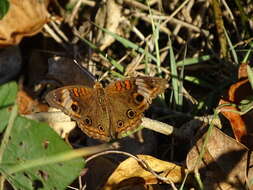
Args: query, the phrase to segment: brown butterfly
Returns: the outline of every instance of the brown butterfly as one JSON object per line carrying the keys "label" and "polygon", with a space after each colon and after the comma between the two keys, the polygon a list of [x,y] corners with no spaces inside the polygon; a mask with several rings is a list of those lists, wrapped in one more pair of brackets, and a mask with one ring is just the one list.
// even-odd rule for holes
{"label": "brown butterfly", "polygon": [[143,113],[149,106],[154,98],[165,90],[168,86],[167,80],[156,77],[132,77],[127,79],[114,82],[104,88],[101,83],[96,82],[93,88],[79,85],[67,86],[52,91],[47,94],[46,99],[50,106],[57,108],[61,110],[75,120],[82,131],[89,136],[104,141],[109,141],[113,139],[117,139],[122,138],[122,134],[128,131],[132,131],[140,125]]}

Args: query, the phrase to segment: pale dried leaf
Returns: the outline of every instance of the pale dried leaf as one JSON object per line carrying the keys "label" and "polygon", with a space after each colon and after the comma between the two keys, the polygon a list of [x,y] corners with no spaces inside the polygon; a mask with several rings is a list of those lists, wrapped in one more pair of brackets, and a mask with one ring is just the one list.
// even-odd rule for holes
{"label": "pale dried leaf", "polygon": [[[113,33],[120,35],[122,35],[122,28],[120,23],[122,23],[125,18],[122,15],[122,5],[118,4],[115,0],[108,0],[105,5],[100,8],[97,13],[95,21],[99,26],[104,28]],[[100,49],[103,50],[107,47],[111,45],[115,40],[110,34],[104,33],[100,30],[99,29],[97,37],[98,41],[97,41],[100,46]]]}
{"label": "pale dried leaf", "polygon": [[48,17],[48,13],[46,8],[48,4],[48,0],[41,1],[35,0],[10,0],[10,9],[0,22],[0,46],[6,46],[10,45],[17,44],[20,42],[23,37],[33,35],[39,32],[47,21]]}
{"label": "pale dried leaf", "polygon": [[[133,187],[137,185],[139,183],[140,186],[144,186],[150,184],[157,184],[159,180],[152,174],[148,171],[144,169],[143,168],[136,160],[132,158],[129,158],[120,164],[109,178],[105,186],[104,187],[105,190],[117,189],[119,187],[123,187],[124,185],[128,186],[128,187],[132,185]],[[171,181],[175,183],[182,181],[184,172],[184,170],[182,167],[170,162],[163,161],[148,155],[138,155],[138,159],[139,158],[145,161],[150,167],[150,168],[156,172],[158,172],[160,176],[166,177],[167,180],[168,178],[168,183]]]}
{"label": "pale dried leaf", "polygon": [[24,116],[30,119],[36,120],[41,122],[45,122],[49,123],[50,127],[52,127],[62,138],[66,138],[67,136],[70,132],[72,130],[75,128],[76,124],[74,121],[71,121],[71,118],[60,111],[54,108],[51,108],[50,107],[49,112],[43,112],[26,115]]}

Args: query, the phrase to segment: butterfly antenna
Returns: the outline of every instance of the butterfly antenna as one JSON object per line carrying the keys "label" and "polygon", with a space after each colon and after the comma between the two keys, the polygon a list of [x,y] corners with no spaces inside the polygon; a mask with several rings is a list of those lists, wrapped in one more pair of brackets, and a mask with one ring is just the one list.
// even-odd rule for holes
{"label": "butterfly antenna", "polygon": [[78,63],[77,60],[73,59],[75,60],[73,60],[76,65],[86,74],[92,79],[95,81],[97,81],[96,77],[89,71]]}

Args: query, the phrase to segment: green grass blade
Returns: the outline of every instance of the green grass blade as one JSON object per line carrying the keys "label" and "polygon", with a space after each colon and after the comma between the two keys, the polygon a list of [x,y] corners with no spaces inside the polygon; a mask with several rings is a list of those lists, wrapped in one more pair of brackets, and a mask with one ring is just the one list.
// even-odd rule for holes
{"label": "green grass blade", "polygon": [[177,67],[187,66],[191,65],[198,64],[201,62],[208,61],[212,59],[214,57],[210,55],[205,55],[197,58],[187,58],[181,61],[178,61],[177,63]]}
{"label": "green grass blade", "polygon": [[243,61],[241,62],[243,63],[245,63],[249,60],[250,56],[251,52],[252,54],[253,48],[253,43],[252,42],[248,45],[250,45],[250,47],[245,56],[244,57]]}
{"label": "green grass blade", "polygon": [[201,86],[205,88],[209,88],[213,90],[215,90],[218,88],[212,85],[206,81],[193,76],[185,76],[184,80],[185,78],[185,80],[195,84],[199,86]]}
{"label": "green grass blade", "polygon": [[156,55],[156,57],[157,61],[156,61],[158,73],[159,74],[161,73],[161,69],[160,67],[161,63],[160,58],[159,43],[158,41],[159,39],[159,32],[160,26],[159,28],[159,23],[157,23],[155,24],[153,17],[153,16],[149,3],[149,1],[147,1],[148,6],[149,10],[149,14],[151,17],[151,22],[153,37],[155,45]]}
{"label": "green grass blade", "polygon": [[175,59],[173,50],[170,38],[169,38],[170,54],[170,64],[171,68],[172,82],[172,87],[174,95],[175,103],[178,107],[180,105],[179,98],[179,78],[177,70],[177,67]]}
{"label": "green grass blade", "polygon": [[229,45],[230,49],[232,53],[232,55],[236,64],[239,64],[238,57],[235,50],[233,45],[228,35],[226,30],[224,28],[224,32]]}
{"label": "green grass blade", "polygon": [[251,85],[252,90],[253,88],[253,72],[249,65],[247,65],[247,68],[248,78]]}

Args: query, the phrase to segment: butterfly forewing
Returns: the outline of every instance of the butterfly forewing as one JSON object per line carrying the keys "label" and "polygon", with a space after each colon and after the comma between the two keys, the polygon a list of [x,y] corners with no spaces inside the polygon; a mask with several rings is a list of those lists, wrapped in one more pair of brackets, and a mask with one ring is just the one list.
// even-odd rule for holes
{"label": "butterfly forewing", "polygon": [[89,136],[94,138],[103,140],[108,141],[110,137],[109,124],[109,119],[107,114],[108,112],[102,108],[106,106],[101,105],[101,101],[98,101],[100,96],[98,89],[94,88],[88,88],[81,86],[66,86],[68,87],[63,87],[52,91],[47,94],[46,99],[50,106],[57,108],[61,110],[66,114],[70,116],[72,119],[76,120],[81,130]]}

